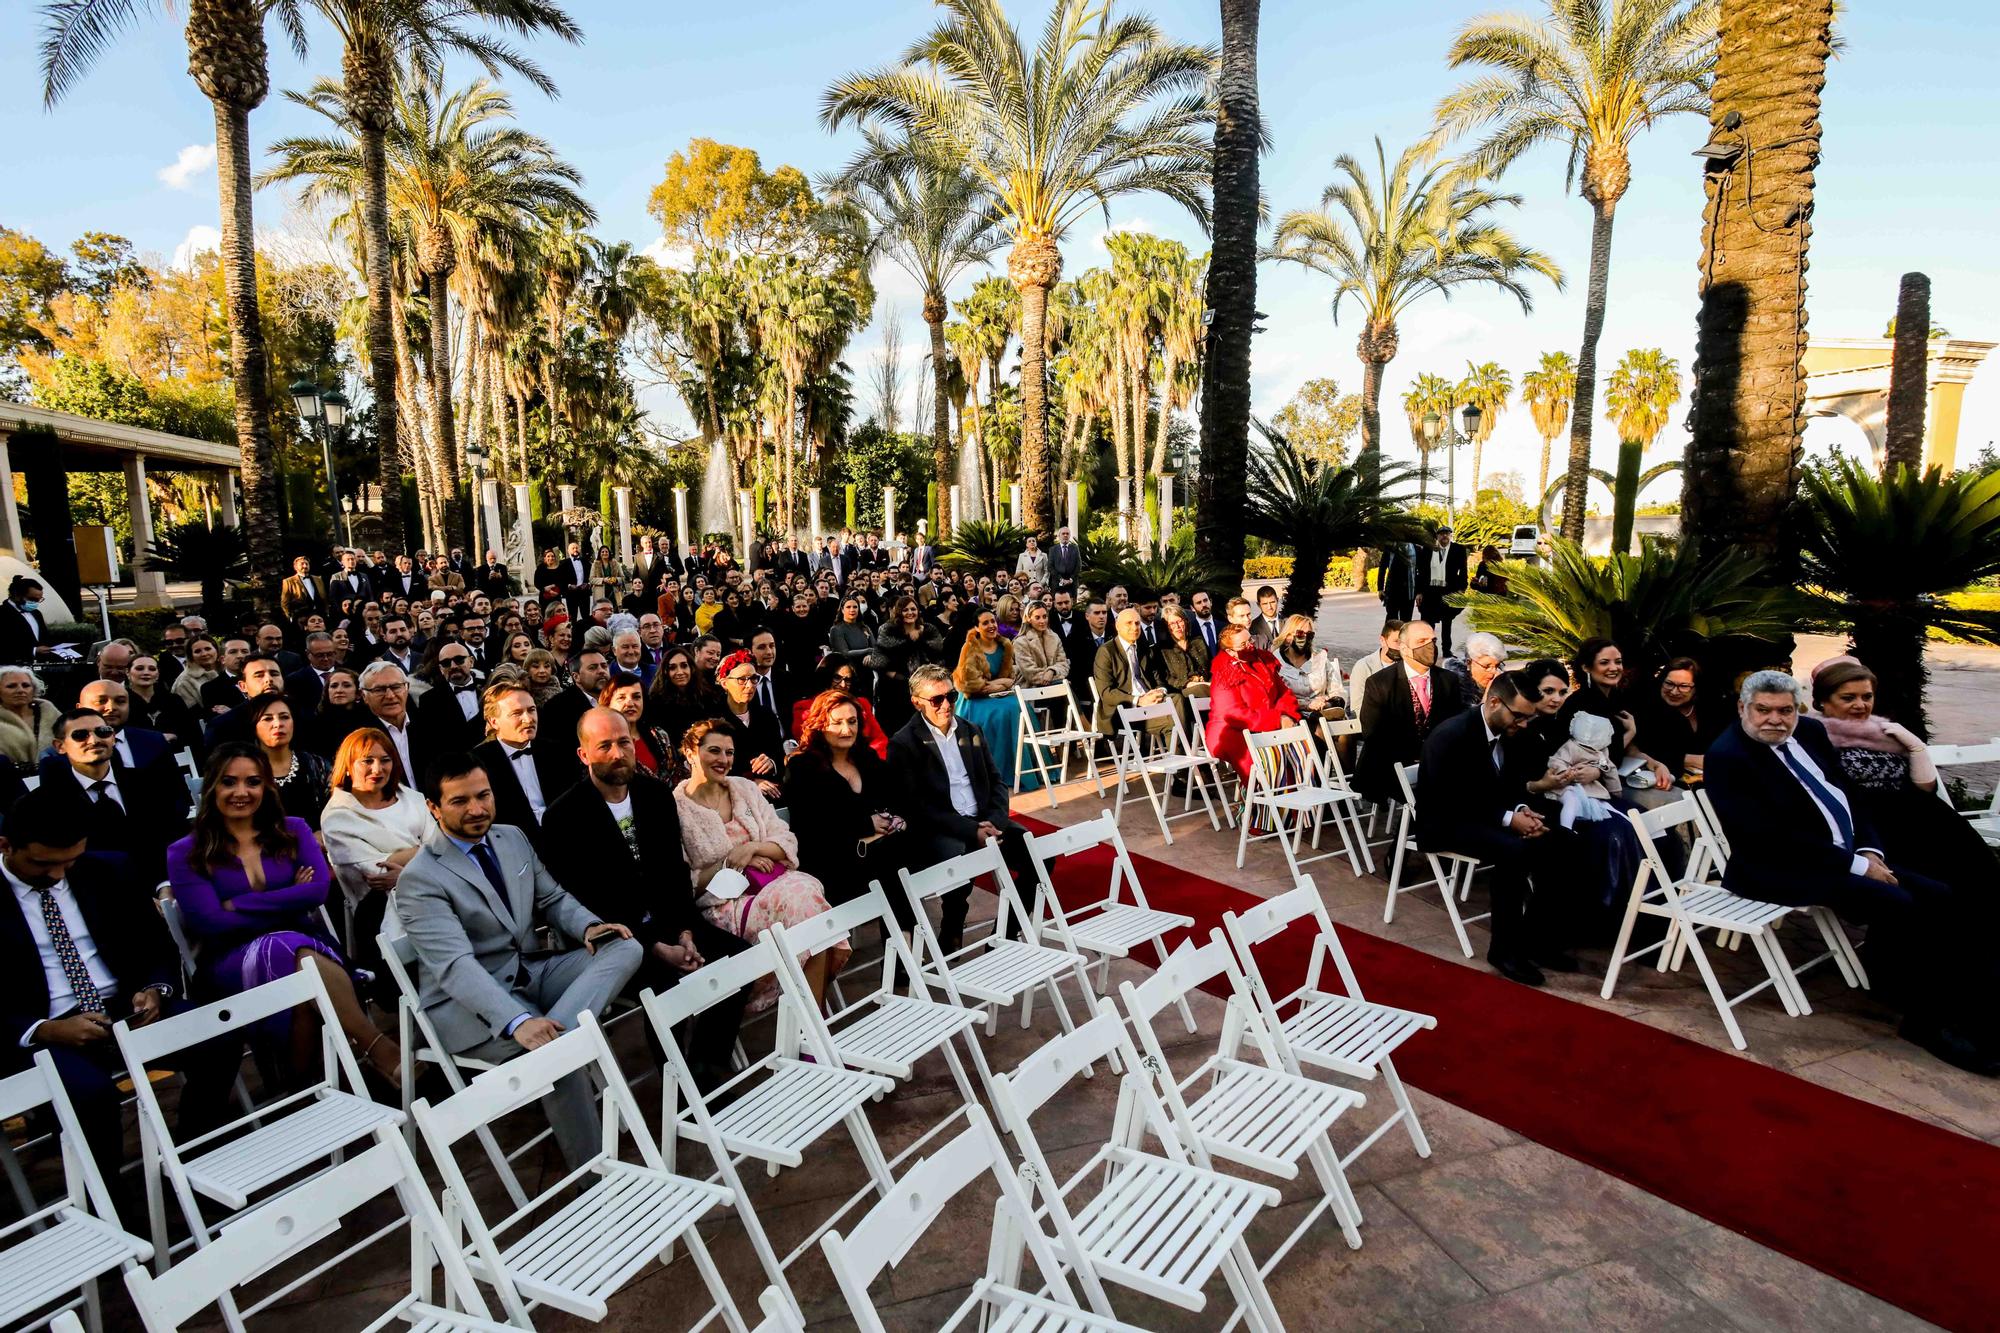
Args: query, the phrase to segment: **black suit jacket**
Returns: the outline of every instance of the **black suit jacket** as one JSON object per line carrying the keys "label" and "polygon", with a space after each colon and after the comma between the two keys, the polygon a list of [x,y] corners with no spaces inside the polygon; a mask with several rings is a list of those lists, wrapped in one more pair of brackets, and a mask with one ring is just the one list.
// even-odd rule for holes
{"label": "black suit jacket", "polygon": [[[120,883],[137,887],[142,895],[164,878],[166,847],[188,832],[189,793],[177,767],[168,762],[129,767],[114,754],[111,764],[126,811],[122,819],[93,818],[85,859]],[[88,802],[88,796],[72,774],[69,759],[57,753],[42,760],[38,770],[43,786],[73,793],[79,801]]]}
{"label": "black suit jacket", "polygon": [[413,569],[408,576],[408,588],[404,584],[405,576],[393,568],[376,582],[376,592],[378,596],[385,592],[394,597],[405,597],[413,603],[427,598],[429,591],[426,577],[421,571]]}
{"label": "black suit jacket", "polygon": [[1432,580],[1432,565],[1436,547],[1420,548],[1415,557],[1415,579],[1418,598],[1423,598],[1463,592],[1467,586],[1467,547],[1453,542],[1446,549],[1446,577],[1441,585]]}
{"label": "black suit jacket", "polygon": [[[447,683],[439,682],[428,691],[416,703],[414,713],[422,720],[429,735],[441,753],[469,750],[482,742],[485,736],[485,720],[477,705],[470,719],[465,718],[456,694]],[[475,680],[470,687],[474,693],[476,705],[479,682]]]}
{"label": "black suit jacket", "polygon": [[1502,739],[1502,765],[1495,767],[1481,711],[1468,707],[1441,721],[1430,733],[1422,748],[1418,784],[1419,794],[1416,834],[1419,846],[1428,851],[1457,851],[1474,854],[1495,836],[1514,836],[1502,828],[1504,815],[1527,802],[1526,783],[1539,775],[1531,747],[1516,746]]}
{"label": "black suit jacket", "polygon": [[1419,761],[1430,732],[1464,707],[1456,678],[1434,667],[1430,672],[1431,708],[1427,721],[1418,718],[1405,665],[1399,661],[1367,677],[1360,713],[1364,740],[1355,771],[1356,787],[1374,800],[1400,799],[1400,788],[1395,775],[1395,766]]}
{"label": "black suit jacket", "polygon": [[697,928],[696,893],[681,844],[681,833],[673,791],[664,781],[637,773],[628,789],[639,852],[635,858],[594,783],[580,779],[548,807],[543,824],[545,866],[597,918],[626,925],[647,949],[656,942],[677,943],[682,932]]}
{"label": "black suit jacket", "polygon": [[[532,808],[501,742],[489,739],[474,746],[471,753],[483,763],[494,794],[496,808],[495,822],[509,824],[521,829],[541,854],[544,850],[544,824],[536,821]],[[564,747],[543,744],[539,734],[537,741],[529,747],[545,805],[544,820],[558,798],[577,782],[581,769],[574,757],[574,744]]]}
{"label": "black suit jacket", "polygon": [[495,600],[507,597],[511,590],[511,581],[508,568],[504,563],[477,566],[471,577],[472,585]]}
{"label": "black suit jacket", "polygon": [[972,788],[978,813],[971,817],[960,815],[950,802],[949,781],[935,734],[921,716],[915,716],[890,738],[888,761],[897,783],[897,811],[920,838],[942,836],[971,848],[978,845],[978,824],[984,820],[1003,828],[1012,827],[1008,812],[1009,794],[983,737],[976,727],[959,722],[952,734]]}
{"label": "black suit jacket", "polygon": [[1052,587],[1074,586],[1080,575],[1080,548],[1073,543],[1053,545],[1048,552],[1049,574]]}
{"label": "black suit jacket", "polygon": [[[1853,853],[1839,846],[1817,804],[1775,749],[1748,735],[1739,723],[1733,723],[1710,746],[1704,758],[1704,784],[1732,849],[1722,883],[1733,892],[1761,901],[1795,905],[1826,901],[1830,890],[1851,874]],[[1846,797],[1857,848],[1880,849],[1882,843],[1842,772],[1823,725],[1815,718],[1800,718],[1793,737],[1830,784]]]}
{"label": "black suit jacket", "polygon": [[572,751],[577,745],[576,729],[585,714],[595,705],[595,701],[574,684],[565,686],[539,708],[538,743],[545,741]]}
{"label": "black suit jacket", "polygon": [[[1065,642],[1065,651],[1069,664],[1069,683],[1079,709],[1090,709],[1098,645],[1087,625],[1079,623]],[[1103,642],[1108,643],[1115,642],[1115,638],[1107,637]]]}
{"label": "black suit jacket", "polygon": [[10,600],[0,600],[0,661],[11,664],[33,662],[36,647],[42,643],[46,623],[39,619],[41,612],[29,613]]}
{"label": "black suit jacket", "polygon": [[318,672],[309,667],[287,675],[284,679],[284,689],[287,697],[297,711],[307,716],[316,713],[324,697],[324,684]]}
{"label": "black suit jacket", "polygon": [[373,595],[373,581],[365,570],[358,568],[352,578],[343,573],[335,575],[325,583],[331,606],[337,607],[343,599],[370,599]]}
{"label": "black suit jacket", "polygon": [[[100,960],[115,980],[120,1001],[149,986],[164,986],[177,993],[181,986],[177,955],[171,940],[145,888],[117,878],[85,860],[73,866],[67,879]],[[45,965],[12,886],[0,888],[0,987],[0,1068],[24,1067],[34,1048],[21,1049],[20,1039],[30,1025],[50,1017]],[[110,1017],[119,1017],[124,1004],[113,1002]]]}

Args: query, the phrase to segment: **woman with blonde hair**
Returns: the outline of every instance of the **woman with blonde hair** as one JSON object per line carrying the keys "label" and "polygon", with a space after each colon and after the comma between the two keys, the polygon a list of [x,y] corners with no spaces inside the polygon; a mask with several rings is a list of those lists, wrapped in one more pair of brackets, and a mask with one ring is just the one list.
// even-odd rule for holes
{"label": "woman with blonde hair", "polygon": [[564,684],[560,662],[556,654],[548,649],[536,648],[528,654],[523,664],[529,686],[538,707],[542,706],[562,690]]}
{"label": "woman with blonde hair", "polygon": [[28,667],[20,665],[0,666],[0,752],[24,770],[32,770],[42,750],[52,743],[60,710],[40,695],[40,681]]}
{"label": "woman with blonde hair", "polygon": [[[960,697],[953,711],[976,727],[983,737],[1003,780],[1013,779],[1021,704],[1015,692],[1014,646],[1011,640],[999,634],[997,617],[991,609],[979,608],[959,656],[953,679]],[[1039,784],[1032,775],[1023,775],[1023,791]]]}
{"label": "woman with blonde hair", "polygon": [[1314,645],[1315,627],[1311,618],[1300,613],[1285,618],[1280,627],[1273,651],[1279,662],[1279,676],[1293,694],[1303,717],[1310,722],[1322,716],[1337,719],[1343,717],[1343,686],[1338,661]]}

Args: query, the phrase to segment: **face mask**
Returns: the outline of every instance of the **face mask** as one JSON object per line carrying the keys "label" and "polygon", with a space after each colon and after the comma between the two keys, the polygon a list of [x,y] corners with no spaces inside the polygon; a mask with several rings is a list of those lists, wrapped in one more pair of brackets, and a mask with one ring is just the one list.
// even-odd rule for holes
{"label": "face mask", "polygon": [[1420,665],[1428,667],[1435,664],[1437,657],[1436,643],[1426,643],[1411,651],[1411,660]]}
{"label": "face mask", "polygon": [[31,610],[38,609],[41,603],[38,599],[30,599],[23,603],[24,609]]}

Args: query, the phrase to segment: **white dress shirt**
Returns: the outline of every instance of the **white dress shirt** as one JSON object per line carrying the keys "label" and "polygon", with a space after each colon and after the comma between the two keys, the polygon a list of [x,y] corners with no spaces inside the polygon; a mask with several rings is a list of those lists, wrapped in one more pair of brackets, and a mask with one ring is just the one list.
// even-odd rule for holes
{"label": "white dress shirt", "polygon": [[[43,913],[42,891],[29,886],[0,864],[0,877],[4,877],[15,896],[43,966],[49,998],[49,1019],[59,1018],[81,1007],[69,980],[56,955]],[[62,879],[45,891],[53,896],[76,949],[101,998],[111,995],[117,982],[103,962],[70,887]],[[30,1026],[20,1040],[21,1047],[31,1046],[39,1023]]]}
{"label": "white dress shirt", "polygon": [[413,783],[420,780],[414,768],[409,746],[409,728],[407,715],[403,726],[393,726],[377,716],[372,719],[372,724],[388,735],[398,754],[406,781]]}
{"label": "white dress shirt", "polygon": [[1433,587],[1443,587],[1447,581],[1448,547],[1446,548],[1433,548],[1430,570],[1430,582]]}
{"label": "white dress shirt", "polygon": [[[122,810],[128,810],[119,782],[116,764],[107,768],[103,781],[107,783],[106,794]],[[95,797],[91,789],[100,780],[92,778],[72,764],[70,768],[72,775],[84,792],[87,798],[95,802]]]}
{"label": "white dress shirt", "polygon": [[977,818],[980,813],[976,796],[961,754],[955,742],[956,720],[955,715],[951,727],[941,731],[933,724],[926,721],[933,733],[947,776],[951,804],[956,813],[967,818]]}
{"label": "white dress shirt", "polygon": [[502,742],[502,748],[507,754],[511,768],[530,805],[537,824],[541,824],[546,808],[546,801],[539,782],[539,777],[531,750],[526,747],[517,748]]}

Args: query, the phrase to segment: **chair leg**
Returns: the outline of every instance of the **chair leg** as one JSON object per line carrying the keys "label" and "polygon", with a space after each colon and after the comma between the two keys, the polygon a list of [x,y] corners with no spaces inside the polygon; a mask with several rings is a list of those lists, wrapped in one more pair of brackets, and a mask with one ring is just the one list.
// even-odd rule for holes
{"label": "chair leg", "polygon": [[1626,953],[1641,906],[1641,895],[1635,891],[1630,897],[1617,938],[1611,953],[1600,995],[1602,999],[1608,1000],[1612,998],[1618,976],[1626,959]]}
{"label": "chair leg", "polygon": [[1787,1008],[1792,1017],[1810,1016],[1812,1008],[1804,992],[1802,981],[1790,963],[1776,930],[1777,922],[1752,938],[1764,953],[1774,981],[1788,998]]}
{"label": "chair leg", "polygon": [[1681,935],[1681,949],[1692,953],[1701,976],[1735,1049],[1746,1050],[1747,1045],[1732,1008],[1717,979],[1696,931],[1683,923]]}
{"label": "chair leg", "polygon": [[[1434,877],[1442,889],[1441,898],[1465,957],[1469,959],[1476,956],[1458,909],[1458,869],[1448,874],[1437,858],[1431,856],[1430,861]],[[1465,877],[1469,885],[1472,868],[1469,863],[1456,863],[1462,866]]]}
{"label": "chair leg", "polygon": [[[690,1256],[715,1302],[725,1326],[732,1333],[748,1333],[747,1327],[699,1234],[698,1227],[689,1224],[684,1234]],[[799,1311],[787,1286],[780,1277],[778,1285],[795,1314]]]}
{"label": "chair leg", "polygon": [[1361,1249],[1362,1241],[1358,1228],[1360,1217],[1358,1204],[1339,1166],[1338,1155],[1323,1138],[1308,1148],[1308,1160],[1328,1200],[1350,1249]]}
{"label": "chair leg", "polygon": [[1378,1067],[1395,1103],[1404,1116],[1404,1124],[1413,1146],[1420,1158],[1429,1158],[1431,1151],[1429,1141],[1421,1126],[1415,1109],[1409,1098],[1407,1090],[1394,1067],[1392,1059],[1385,1055],[1380,1061]]}

